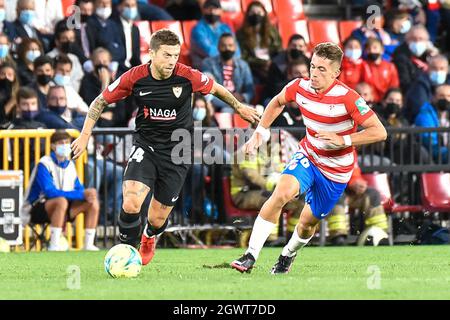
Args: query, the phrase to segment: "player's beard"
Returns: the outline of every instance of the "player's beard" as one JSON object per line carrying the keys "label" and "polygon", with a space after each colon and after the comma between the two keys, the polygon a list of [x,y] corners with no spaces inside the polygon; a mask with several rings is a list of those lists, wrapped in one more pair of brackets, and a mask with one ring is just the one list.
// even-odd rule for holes
{"label": "player's beard", "polygon": [[169,78],[172,75],[174,68],[169,68],[171,69],[164,67],[160,69],[159,68],[159,72],[161,76],[165,79]]}

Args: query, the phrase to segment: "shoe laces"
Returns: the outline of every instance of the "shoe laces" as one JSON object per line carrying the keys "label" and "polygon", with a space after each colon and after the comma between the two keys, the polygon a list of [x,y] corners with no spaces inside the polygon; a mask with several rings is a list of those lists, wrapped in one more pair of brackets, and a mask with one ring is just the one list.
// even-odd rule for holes
{"label": "shoe laces", "polygon": [[239,262],[243,262],[247,260],[254,260],[253,256],[249,253],[246,254],[245,254],[240,258],[238,260]]}
{"label": "shoe laces", "polygon": [[283,267],[288,267],[290,264],[292,260],[295,256],[292,257],[286,256],[281,255],[279,259],[279,264]]}

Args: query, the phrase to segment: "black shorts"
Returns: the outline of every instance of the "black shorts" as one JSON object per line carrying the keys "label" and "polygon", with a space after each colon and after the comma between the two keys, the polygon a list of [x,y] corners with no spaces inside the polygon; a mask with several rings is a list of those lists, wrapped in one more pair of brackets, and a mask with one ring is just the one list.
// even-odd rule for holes
{"label": "black shorts", "polygon": [[[33,223],[41,224],[44,223],[50,223],[49,215],[48,214],[45,208],[45,203],[46,199],[41,199],[33,204],[30,211],[31,221]],[[71,222],[75,219],[70,217],[70,213],[71,201],[69,201],[69,205],[66,214],[66,221]]]}
{"label": "black shorts", "polygon": [[186,164],[173,164],[170,154],[162,152],[155,151],[136,142],[135,142],[132,149],[127,166],[124,173],[123,181],[130,180],[138,181],[149,187],[155,199],[164,205],[169,206],[174,206],[179,196],[179,194],[184,184],[185,179],[190,166]]}

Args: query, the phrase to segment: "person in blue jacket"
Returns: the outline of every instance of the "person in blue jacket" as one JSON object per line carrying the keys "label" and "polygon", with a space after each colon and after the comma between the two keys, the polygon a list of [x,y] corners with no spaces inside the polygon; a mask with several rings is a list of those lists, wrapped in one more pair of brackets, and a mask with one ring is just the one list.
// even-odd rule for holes
{"label": "person in blue jacket", "polygon": [[[225,33],[231,33],[234,35],[230,27],[226,24],[221,22],[222,8],[219,0],[206,0],[203,5],[202,10],[202,14],[203,16],[191,31],[191,47],[190,52],[192,67],[200,69],[203,58],[212,57],[219,55],[218,46],[220,36]],[[238,43],[235,54],[236,57],[240,57],[240,49]]]}
{"label": "person in blue jacket", "polygon": [[411,85],[406,95],[406,108],[403,110],[407,119],[411,122],[413,122],[418,113],[420,108],[426,103],[432,100],[433,94],[436,87],[445,83],[450,83],[449,68],[449,64],[446,57],[442,55],[436,55],[431,58],[428,65],[428,71],[419,76]]}
{"label": "person in blue jacket", "polygon": [[[450,85],[445,84],[437,87],[432,102],[433,103],[427,102],[423,104],[415,120],[415,125],[419,127],[433,128],[437,128],[449,125],[450,103]],[[438,139],[443,139],[445,138],[436,132],[427,132],[422,134],[422,143],[427,148],[431,147],[433,158],[435,162],[445,164],[448,160],[448,149],[446,145],[449,145],[442,140],[440,144]],[[438,161],[440,157],[442,161]]]}
{"label": "person in blue jacket", "polygon": [[50,222],[51,237],[48,251],[62,251],[63,249],[59,244],[63,227],[65,220],[73,221],[76,216],[81,212],[85,212],[85,236],[84,249],[90,251],[98,251],[99,249],[94,245],[94,241],[99,213],[99,205],[97,197],[97,193],[95,189],[85,189],[78,179],[74,162],[70,160],[71,148],[70,149],[71,137],[65,130],[57,130],[51,137],[51,154],[41,158],[31,174],[28,190],[26,192],[23,210],[23,214],[28,216],[31,222]]}
{"label": "person in blue jacket", "polygon": [[[215,81],[221,84],[226,88],[241,102],[248,104],[250,103],[254,95],[254,90],[253,79],[250,68],[247,62],[242,59],[235,56],[237,46],[237,42],[231,33],[224,33],[220,38],[218,47],[220,55],[204,59],[201,68],[202,72],[212,75],[214,77]],[[230,106],[221,100],[213,96],[211,102],[215,109],[215,111],[233,113],[234,111]]]}

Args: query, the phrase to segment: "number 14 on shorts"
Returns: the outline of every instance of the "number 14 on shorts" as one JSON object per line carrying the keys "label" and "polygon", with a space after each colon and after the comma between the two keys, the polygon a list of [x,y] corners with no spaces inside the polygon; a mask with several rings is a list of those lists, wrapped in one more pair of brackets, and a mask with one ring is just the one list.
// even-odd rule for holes
{"label": "number 14 on shorts", "polygon": [[144,158],[144,153],[145,151],[140,147],[139,146],[136,150],[136,146],[133,146],[130,153],[130,159],[129,157],[128,163],[133,160],[137,162],[137,163],[141,162]]}

